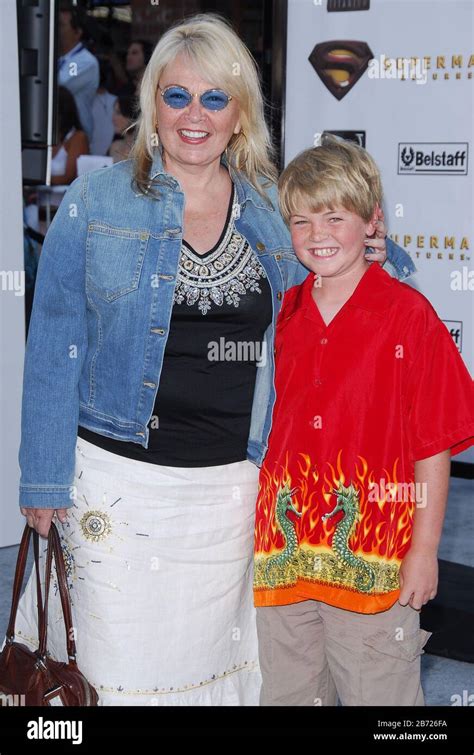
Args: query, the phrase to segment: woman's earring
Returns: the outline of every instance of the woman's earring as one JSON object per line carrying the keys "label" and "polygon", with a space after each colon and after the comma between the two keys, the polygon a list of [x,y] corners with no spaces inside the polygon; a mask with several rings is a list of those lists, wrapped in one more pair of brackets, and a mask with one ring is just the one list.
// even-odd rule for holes
{"label": "woman's earring", "polygon": [[160,146],[159,141],[158,129],[158,125],[159,124],[155,123],[155,131],[151,133],[151,143],[152,147],[158,147]]}

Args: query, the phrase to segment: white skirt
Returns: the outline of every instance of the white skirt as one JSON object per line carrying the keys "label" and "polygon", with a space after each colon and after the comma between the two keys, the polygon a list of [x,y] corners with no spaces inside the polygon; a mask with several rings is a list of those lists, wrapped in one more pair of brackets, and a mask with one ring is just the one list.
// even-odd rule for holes
{"label": "white skirt", "polygon": [[[78,666],[99,693],[99,705],[258,705],[261,679],[258,663],[256,624],[252,587],[254,516],[259,469],[249,461],[202,468],[180,468],[154,465],[111,453],[77,437],[75,477],[76,497],[64,526],[55,519],[64,549],[75,631]],[[34,567],[17,611],[16,639],[36,649],[38,644]],[[67,661],[65,633],[55,571],[53,567],[48,626],[48,652],[57,659]],[[40,538],[41,566],[43,575],[46,541]]]}

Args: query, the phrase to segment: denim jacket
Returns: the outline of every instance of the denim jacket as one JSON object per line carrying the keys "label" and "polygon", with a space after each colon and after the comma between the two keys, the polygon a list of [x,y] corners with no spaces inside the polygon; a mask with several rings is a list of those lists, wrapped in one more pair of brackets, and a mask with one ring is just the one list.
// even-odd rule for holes
{"label": "denim jacket", "polygon": [[[159,182],[160,200],[133,191],[131,159],[79,176],[70,185],[47,232],[39,263],[24,364],[20,450],[20,506],[41,508],[67,508],[73,506],[76,439],[78,424],[103,435],[148,447],[149,431],[147,426],[152,416],[170,323],[182,238],[184,194],[177,180],[164,171],[160,153],[157,149],[149,176]],[[252,410],[247,459],[260,466],[266,452],[275,396],[273,376],[273,338],[275,323],[286,289],[302,282],[309,272],[299,263],[292,249],[290,234],[278,210],[276,185],[267,192],[270,202],[261,197],[239,172],[229,169],[237,191],[240,215],[235,221],[236,229],[246,237],[266,271],[273,296],[273,317],[264,337],[265,362],[258,368]],[[407,253],[387,238],[388,263],[393,266],[393,273],[402,280],[416,269]]]}

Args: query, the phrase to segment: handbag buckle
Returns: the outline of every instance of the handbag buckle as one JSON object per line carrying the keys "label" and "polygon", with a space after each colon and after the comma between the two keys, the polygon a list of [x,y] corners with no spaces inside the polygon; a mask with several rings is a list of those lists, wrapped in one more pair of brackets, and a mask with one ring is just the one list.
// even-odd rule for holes
{"label": "handbag buckle", "polygon": [[35,668],[40,669],[41,667],[45,670],[48,668],[41,657],[39,657],[36,662],[35,664]]}

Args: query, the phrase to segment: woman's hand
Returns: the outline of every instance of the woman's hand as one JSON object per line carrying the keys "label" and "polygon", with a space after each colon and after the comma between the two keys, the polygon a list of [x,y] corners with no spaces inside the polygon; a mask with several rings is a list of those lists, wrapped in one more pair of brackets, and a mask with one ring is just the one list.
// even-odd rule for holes
{"label": "woman's hand", "polygon": [[56,512],[57,517],[61,523],[65,523],[67,520],[67,509],[51,509],[29,508],[21,507],[21,512],[26,518],[29,526],[36,530],[38,534],[46,538],[48,536],[52,519]]}
{"label": "woman's hand", "polygon": [[377,211],[378,219],[376,225],[376,230],[373,238],[366,238],[364,242],[366,246],[373,248],[374,252],[369,254],[366,253],[366,259],[369,261],[375,261],[383,264],[386,260],[387,256],[385,239],[387,231],[384,221],[384,217],[383,210],[378,206]]}

